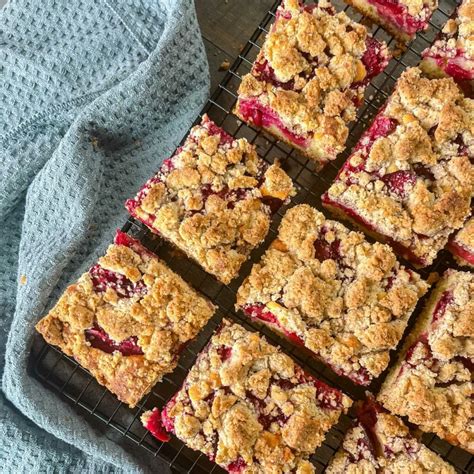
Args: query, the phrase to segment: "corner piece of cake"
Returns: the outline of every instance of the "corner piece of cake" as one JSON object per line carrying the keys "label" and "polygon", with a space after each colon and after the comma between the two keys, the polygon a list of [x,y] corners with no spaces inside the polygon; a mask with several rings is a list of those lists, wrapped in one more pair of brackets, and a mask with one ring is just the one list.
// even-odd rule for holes
{"label": "corner piece of cake", "polygon": [[422,431],[435,433],[441,438],[474,454],[473,372],[474,362],[474,273],[451,270],[446,271],[431,295],[414,328],[409,335],[396,364],[389,373],[378,396],[378,400],[391,412],[401,416],[406,416],[410,422],[420,426]]}
{"label": "corner piece of cake", "polygon": [[368,385],[388,366],[390,350],[397,346],[419,298],[427,291],[428,285],[413,271],[399,264],[389,245],[368,242],[362,233],[351,231],[339,222],[326,219],[323,214],[304,203],[289,209],[282,219],[277,238],[237,291],[237,307],[251,318],[264,324],[303,348],[328,365],[339,375],[344,375],[359,385]]}
{"label": "corner piece of cake", "polygon": [[417,33],[428,29],[431,16],[438,6],[438,0],[345,0],[345,2],[357,9],[363,15],[383,27],[397,39],[402,43],[406,43],[414,39]]}
{"label": "corner piece of cake", "polygon": [[461,230],[456,233],[450,240],[447,247],[452,254],[459,265],[474,268],[474,217],[470,217]]}
{"label": "corner piece of cake", "polygon": [[389,473],[446,474],[455,474],[456,470],[452,466],[410,434],[408,427],[400,419],[385,410],[371,398],[356,406],[356,417],[353,427],[347,432],[342,445],[332,460],[326,471],[326,474],[338,474],[357,473],[366,474]]}
{"label": "corner piece of cake", "polygon": [[291,179],[277,163],[270,165],[258,156],[255,147],[244,138],[234,139],[204,114],[201,124],[194,126],[184,143],[171,158],[165,160],[160,169],[143,187],[134,198],[126,201],[126,207],[132,216],[142,222],[153,232],[168,240],[223,283],[227,284],[238,275],[239,269],[249,256],[251,251],[263,242],[268,232],[272,215],[295,194]]}
{"label": "corner piece of cake", "polygon": [[164,375],[175,369],[181,348],[197,335],[214,313],[214,306],[165,265],[159,258],[125,233],[118,231],[113,244],[109,246],[105,255],[73,284],[69,286],[49,313],[37,323],[36,328],[48,343],[59,347],[66,355],[71,356],[99,382],[129,406],[134,407]]}
{"label": "corner piece of cake", "polygon": [[201,452],[229,473],[257,473],[278,472],[308,474],[315,473],[314,466],[309,462],[309,458],[324,440],[326,432],[336,423],[342,413],[346,413],[352,401],[340,391],[327,385],[304,371],[293,360],[256,333],[251,332],[236,324],[225,320],[212,337],[208,345],[198,356],[195,364],[185,379],[182,387],[171,399],[162,410],[155,408],[144,413],[141,418],[144,425],[160,442],[169,440],[169,433],[173,433],[190,448]]}
{"label": "corner piece of cake", "polygon": [[315,4],[304,4],[296,0],[284,0],[277,11],[275,20],[249,73],[242,78],[234,113],[245,122],[263,129],[296,149],[315,162],[318,169],[344,150],[348,132],[348,123],[355,120],[358,107],[362,105],[365,89],[370,80],[384,70],[391,57],[386,44],[375,39],[368,33],[366,27],[352,20],[343,12],[338,13],[328,1],[322,0]]}
{"label": "corner piece of cake", "polygon": [[322,198],[323,203],[334,215],[352,222],[370,235],[391,245],[397,253],[419,268],[432,264],[440,250],[444,248],[452,234],[463,226],[471,211],[471,200],[474,190],[474,100],[465,97],[452,78],[430,79],[424,76],[419,68],[410,68],[403,73],[397,83],[394,91],[339,172],[334,182]]}
{"label": "corner piece of cake", "polygon": [[436,77],[451,76],[457,82],[462,85],[466,84],[466,88],[471,94],[474,90],[473,86],[474,80],[474,0],[463,0],[455,12],[452,18],[447,21],[435,42],[422,53],[423,59],[420,66],[426,73]]}

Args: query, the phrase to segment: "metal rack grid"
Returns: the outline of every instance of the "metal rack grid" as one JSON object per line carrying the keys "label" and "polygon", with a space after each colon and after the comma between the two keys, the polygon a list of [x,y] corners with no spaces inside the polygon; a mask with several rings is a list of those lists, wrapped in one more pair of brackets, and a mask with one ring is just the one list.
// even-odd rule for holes
{"label": "metal rack grid", "polygon": [[[133,410],[121,403],[78,364],[55,348],[44,343],[40,336],[36,337],[31,356],[30,372],[46,386],[58,393],[87,417],[89,422],[119,442],[126,440],[139,450],[143,450],[166,461],[173,471],[191,473],[224,472],[203,455],[188,448],[174,436],[167,444],[156,441],[142,426],[139,418],[144,411],[155,406],[162,407],[179,388],[199,352],[206,344],[224,314],[252,330],[260,330],[270,342],[280,346],[307,370],[326,382],[341,389],[354,399],[363,399],[365,390],[340,377],[296,347],[274,333],[234,311],[235,293],[254,262],[258,260],[273,239],[280,220],[286,209],[282,208],[273,219],[270,233],[263,246],[252,253],[251,259],[241,269],[240,276],[229,285],[222,285],[193,262],[178,254],[169,245],[150,233],[142,224],[131,218],[127,221],[122,230],[136,237],[167,262],[169,266],[219,306],[217,314],[196,339],[182,353],[178,367],[159,384]],[[440,6],[433,16],[428,31],[419,35],[401,56],[393,59],[384,72],[374,79],[367,89],[365,102],[358,114],[358,119],[351,127],[346,150],[337,160],[329,164],[320,172],[316,172],[314,164],[290,148],[262,132],[239,121],[231,112],[242,75],[248,72],[274,19],[279,0],[266,15],[202,111],[237,138],[244,137],[256,145],[259,155],[270,163],[278,159],[299,190],[291,205],[305,201],[327,214],[321,205],[320,196],[327,189],[352,148],[392,90],[396,80],[405,68],[417,64],[421,53],[432,42],[457,5],[453,0],[440,0]],[[459,448],[452,446],[433,435],[424,434],[422,439],[425,444],[452,464],[460,473],[474,473],[474,457]],[[344,435],[351,423],[350,417],[344,415],[340,421],[328,434],[324,443],[311,458],[318,472],[322,472],[340,445]],[[432,271],[441,272],[453,263],[448,253],[442,252],[434,265],[420,272],[425,277]],[[373,36],[385,40],[393,49],[395,40],[380,27],[370,26]],[[365,21],[358,13],[338,0],[333,2],[338,10],[344,9],[354,20]],[[384,377],[382,376],[369,387],[370,391],[377,392]],[[410,321],[413,325],[414,315]]]}

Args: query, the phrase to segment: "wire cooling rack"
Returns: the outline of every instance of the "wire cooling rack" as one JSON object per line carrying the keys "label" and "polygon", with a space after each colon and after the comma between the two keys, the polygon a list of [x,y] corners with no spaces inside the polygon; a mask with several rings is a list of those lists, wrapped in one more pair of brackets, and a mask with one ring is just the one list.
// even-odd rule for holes
{"label": "wire cooling rack", "polygon": [[[168,245],[152,234],[141,224],[131,218],[127,221],[122,230],[136,237],[167,262],[170,267],[219,306],[217,314],[196,339],[182,353],[178,367],[147,395],[135,409],[130,409],[97,383],[93,377],[73,360],[47,344],[37,335],[33,346],[30,368],[32,375],[72,404],[93,426],[118,442],[132,445],[138,454],[146,452],[167,462],[172,471],[190,473],[224,472],[200,453],[190,450],[174,437],[167,443],[157,442],[140,424],[140,415],[147,409],[163,406],[180,387],[197,354],[206,344],[224,315],[253,330],[259,330],[272,342],[279,345],[307,370],[328,383],[341,389],[355,400],[363,398],[365,390],[340,377],[293,345],[265,328],[234,312],[235,293],[254,262],[258,260],[274,237],[279,222],[286,209],[282,207],[273,220],[271,230],[265,244],[252,253],[251,259],[243,267],[238,278],[229,285],[222,285],[193,262],[180,255]],[[256,145],[260,156],[270,163],[279,160],[298,188],[298,193],[290,205],[306,202],[325,212],[321,205],[320,196],[329,186],[351,149],[392,90],[395,82],[403,70],[419,62],[421,52],[432,42],[457,5],[453,0],[440,0],[440,7],[433,15],[429,30],[419,35],[400,57],[392,59],[385,71],[372,81],[366,92],[366,99],[356,121],[351,128],[346,150],[337,160],[327,165],[322,172],[317,173],[312,163],[287,146],[241,122],[231,113],[240,79],[250,68],[274,19],[279,0],[266,15],[206,105],[203,111],[235,137],[244,137]],[[449,462],[461,473],[474,473],[474,458],[468,453],[441,440],[433,435],[423,434],[422,441]],[[318,473],[323,471],[341,444],[344,435],[351,423],[350,417],[344,415],[340,421],[328,434],[324,443],[311,458]],[[425,278],[433,271],[440,272],[454,264],[446,252],[442,252],[434,265],[420,272]],[[369,25],[374,37],[385,40],[393,49],[396,41],[381,28]],[[363,18],[351,8],[335,1],[336,8],[343,9],[355,20],[364,22]],[[383,375],[368,388],[376,394],[380,386]]]}

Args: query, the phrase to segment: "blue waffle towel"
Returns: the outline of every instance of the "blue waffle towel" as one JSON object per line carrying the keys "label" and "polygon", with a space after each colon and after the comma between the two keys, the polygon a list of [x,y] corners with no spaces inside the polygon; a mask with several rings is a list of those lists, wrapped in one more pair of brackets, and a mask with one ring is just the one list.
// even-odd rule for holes
{"label": "blue waffle towel", "polygon": [[[12,473],[61,472],[141,472],[149,469],[136,450],[121,447],[93,428],[66,403],[26,373],[35,324],[66,286],[92,263],[104,250],[126,218],[123,202],[135,192],[179,142],[204,102],[208,92],[208,69],[192,0],[75,0],[71,2],[56,0],[11,0],[0,12],[0,151],[1,155],[0,186],[0,365],[4,370],[0,400],[0,471]],[[155,463],[154,472],[163,472],[165,468]]]}

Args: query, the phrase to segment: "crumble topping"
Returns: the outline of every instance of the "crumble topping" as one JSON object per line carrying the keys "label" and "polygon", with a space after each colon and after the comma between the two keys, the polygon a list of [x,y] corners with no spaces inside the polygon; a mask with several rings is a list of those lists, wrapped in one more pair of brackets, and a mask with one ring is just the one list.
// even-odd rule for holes
{"label": "crumble topping", "polygon": [[252,249],[263,241],[269,229],[271,215],[295,193],[291,180],[277,163],[268,166],[257,154],[255,148],[244,138],[234,139],[204,116],[201,124],[194,127],[184,144],[171,159],[165,161],[159,172],[146,183],[135,199],[127,201],[126,206],[131,214],[143,222],[152,230],[173,243],[224,283],[229,283],[237,274],[241,265],[248,257]]}
{"label": "crumble topping", "polygon": [[[456,234],[452,242],[457,246],[461,247],[461,250],[466,252],[474,257],[474,217],[471,217],[465,224],[463,228]],[[462,256],[458,255],[459,251],[456,252],[457,249],[453,249],[451,244],[450,249],[455,255],[457,257],[462,259]],[[471,266],[472,264],[470,261],[469,263]]]}
{"label": "crumble topping", "polygon": [[[351,231],[336,221],[328,220],[319,212],[304,203],[288,210],[281,222],[278,237],[238,290],[236,306],[251,316],[272,322],[274,327],[300,342],[338,372],[351,378],[358,383],[367,384],[385,369],[389,361],[389,350],[395,348],[401,337],[411,314],[419,298],[426,292],[428,285],[414,272],[405,268],[398,263],[390,247],[379,243],[369,244],[361,233]],[[274,320],[266,316],[266,312],[271,314]]]}
{"label": "crumble topping", "polygon": [[[112,244],[96,266],[81,276],[77,282],[69,286],[49,314],[39,321],[36,327],[48,343],[58,346],[66,354],[73,357],[97,379],[120,399],[133,407],[142,397],[163,375],[172,371],[176,366],[178,353],[183,344],[195,337],[214,312],[214,307],[208,300],[201,296],[153,254],[147,251],[136,241],[119,232],[115,240],[127,238],[130,245]],[[99,281],[98,273],[103,279]],[[98,336],[103,338],[97,342]]]}
{"label": "crumble topping", "polygon": [[437,8],[438,0],[398,0],[398,3],[405,6],[409,15],[416,17],[426,20],[429,18],[429,13]]}
{"label": "crumble topping", "polygon": [[461,227],[470,212],[470,202],[474,187],[474,166],[470,160],[474,155],[474,100],[465,98],[452,79],[429,79],[422,77],[420,69],[412,68],[404,72],[398,81],[395,91],[357,146],[323,199],[328,208],[335,203],[337,207],[367,228],[398,243],[412,252],[415,263],[426,265],[431,263],[440,249],[444,247],[450,234]]}
{"label": "crumble topping", "polygon": [[472,381],[472,365],[474,358],[474,275],[467,272],[448,270],[438,284],[413,331],[410,335],[400,356],[399,362],[391,371],[382,388],[379,398],[386,408],[397,414],[408,417],[409,421],[418,425],[424,431],[433,432],[453,444],[459,445],[470,452],[474,452],[474,429],[472,405],[473,386]]}
{"label": "crumble topping", "polygon": [[361,409],[367,411],[356,418],[355,426],[349,430],[344,439],[342,447],[336,454],[326,472],[329,474],[358,473],[397,472],[401,473],[405,472],[451,474],[456,472],[454,468],[412,436],[404,423],[397,417],[385,412],[378,404],[373,407],[368,406],[370,402],[366,402]]}
{"label": "crumble topping", "polygon": [[[307,461],[309,457],[322,442],[326,433],[351,404],[351,400],[339,391],[328,386],[307,374],[288,357],[257,334],[249,332],[239,325],[224,320],[223,324],[213,336],[208,346],[198,357],[196,363],[187,376],[181,389],[166,406],[161,415],[163,426],[172,431],[191,448],[201,451],[218,464],[231,472],[251,473],[282,472],[313,473],[315,468]],[[150,412],[142,418],[146,427],[150,417]]]}
{"label": "crumble topping", "polygon": [[[347,123],[355,119],[357,107],[362,100],[366,83],[383,69],[388,62],[389,54],[385,43],[381,44],[369,36],[364,26],[351,20],[344,12],[336,13],[330,3],[323,0],[314,6],[303,6],[298,0],[285,0],[279,8],[276,21],[267,37],[250,73],[243,77],[239,90],[239,101],[234,112],[245,121],[249,120],[243,108],[248,101],[257,100],[259,109],[268,108],[270,114],[276,114],[286,128],[293,134],[313,141],[314,148],[312,158],[323,161],[334,158],[343,148],[348,135]],[[364,55],[370,50],[376,56],[381,56],[370,63]]]}
{"label": "crumble topping", "polygon": [[[465,59],[470,61],[474,60],[474,0],[464,0],[457,10],[457,15],[453,18],[449,19],[443,28],[440,36],[429,49],[424,52],[422,56],[440,56],[444,57],[448,60],[453,59],[462,55]],[[473,67],[471,63],[464,64],[468,70]],[[459,66],[463,66],[462,61]]]}

